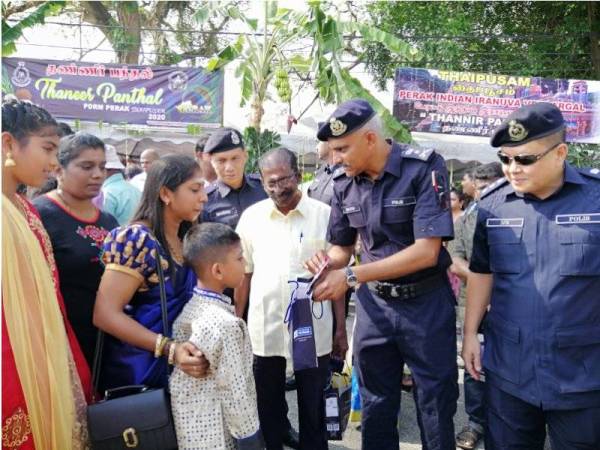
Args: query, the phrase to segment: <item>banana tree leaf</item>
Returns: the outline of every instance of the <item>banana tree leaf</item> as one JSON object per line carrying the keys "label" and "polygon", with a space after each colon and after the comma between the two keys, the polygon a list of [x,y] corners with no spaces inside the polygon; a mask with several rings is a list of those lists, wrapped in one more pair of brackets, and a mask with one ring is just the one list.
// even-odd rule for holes
{"label": "banana tree leaf", "polygon": [[248,66],[244,66],[242,73],[241,99],[240,107],[244,106],[250,99],[252,95],[253,89],[252,82],[253,80],[251,71]]}
{"label": "banana tree leaf", "polygon": [[300,55],[294,55],[288,59],[291,66],[296,70],[301,73],[308,73],[311,67],[311,62],[312,62],[310,58],[306,58]]}
{"label": "banana tree leaf", "polygon": [[237,58],[240,54],[242,50],[244,41],[244,36],[240,35],[234,44],[230,45],[226,47],[222,50],[214,57],[209,60],[206,67],[207,71],[211,72],[220,68],[226,65]]}
{"label": "banana tree leaf", "polygon": [[340,72],[342,82],[345,90],[347,91],[348,97],[342,100],[347,100],[351,98],[363,98],[369,102],[380,116],[386,132],[395,140],[399,142],[410,143],[412,140],[409,130],[404,125],[397,121],[384,105],[382,104],[366,89],[362,85],[356,78],[352,77],[346,69],[342,69]]}
{"label": "banana tree leaf", "polygon": [[9,26],[7,22],[3,20],[2,25],[2,55],[6,56],[16,51],[15,42],[18,39],[22,36],[24,30],[35,25],[44,23],[46,17],[58,14],[62,10],[66,3],[66,1],[48,1],[40,4],[35,10],[13,26]]}
{"label": "banana tree leaf", "polygon": [[359,33],[365,40],[377,42],[382,44],[390,51],[408,59],[414,58],[415,54],[415,50],[410,44],[403,40],[398,38],[392,34],[384,31],[376,27],[363,24],[356,22],[339,22],[339,27],[342,32],[350,32],[355,31]]}

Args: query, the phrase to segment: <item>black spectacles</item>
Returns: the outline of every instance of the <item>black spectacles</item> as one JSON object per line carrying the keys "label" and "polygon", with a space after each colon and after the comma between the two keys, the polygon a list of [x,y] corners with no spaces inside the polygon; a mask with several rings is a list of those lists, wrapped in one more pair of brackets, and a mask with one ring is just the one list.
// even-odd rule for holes
{"label": "black spectacles", "polygon": [[275,180],[271,180],[264,184],[268,188],[266,189],[272,190],[276,188],[277,186],[282,187],[289,185],[291,180],[296,178],[296,174],[292,174]]}
{"label": "black spectacles", "polygon": [[539,154],[531,154],[519,155],[512,157],[507,155],[501,151],[497,151],[497,155],[503,165],[509,165],[514,160],[517,164],[526,166],[531,165],[535,163],[555,148],[562,143],[558,143],[549,148],[543,152]]}

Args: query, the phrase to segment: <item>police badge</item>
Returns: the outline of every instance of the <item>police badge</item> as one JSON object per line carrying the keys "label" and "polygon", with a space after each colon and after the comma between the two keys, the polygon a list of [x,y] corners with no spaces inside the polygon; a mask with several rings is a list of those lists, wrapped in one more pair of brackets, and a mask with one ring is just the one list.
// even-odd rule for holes
{"label": "police badge", "polygon": [[231,142],[235,145],[241,144],[240,143],[240,139],[236,132],[235,131],[231,131]]}
{"label": "police badge", "polygon": [[337,119],[333,117],[330,120],[330,126],[331,132],[333,136],[339,136],[345,133],[347,129],[347,125],[342,122],[338,119]]}
{"label": "police badge", "polygon": [[516,142],[521,141],[526,138],[528,134],[528,130],[521,124],[514,120],[510,120],[508,128],[508,133],[512,141]]}

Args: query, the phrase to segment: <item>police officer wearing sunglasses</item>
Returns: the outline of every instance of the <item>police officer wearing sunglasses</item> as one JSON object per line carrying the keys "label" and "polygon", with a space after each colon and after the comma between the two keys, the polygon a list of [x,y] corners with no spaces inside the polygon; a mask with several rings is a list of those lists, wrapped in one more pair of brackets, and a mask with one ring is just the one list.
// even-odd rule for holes
{"label": "police officer wearing sunglasses", "polygon": [[[559,109],[551,103],[536,103],[513,112],[494,133],[490,145],[501,148],[498,153],[506,177],[488,188],[481,197],[473,246],[467,295],[463,357],[466,368],[477,380],[485,370],[488,417],[486,435],[486,450],[513,448],[543,449],[547,428],[553,449],[600,449],[600,169],[576,169],[566,162],[568,147],[565,141],[565,122]],[[476,329],[489,305],[490,309],[486,322],[486,345],[482,357]]]}

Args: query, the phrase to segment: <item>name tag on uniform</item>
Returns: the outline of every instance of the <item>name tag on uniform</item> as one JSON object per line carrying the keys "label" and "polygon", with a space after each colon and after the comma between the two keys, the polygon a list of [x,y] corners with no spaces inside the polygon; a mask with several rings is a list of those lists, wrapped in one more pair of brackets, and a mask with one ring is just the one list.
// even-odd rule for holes
{"label": "name tag on uniform", "polygon": [[344,206],[342,209],[343,213],[346,214],[357,212],[361,211],[361,210],[360,206],[356,205],[351,205],[347,206]]}
{"label": "name tag on uniform", "polygon": [[404,206],[416,204],[416,198],[414,197],[403,197],[399,198],[390,198],[384,199],[383,203],[383,207],[387,207]]}
{"label": "name tag on uniform", "polygon": [[488,218],[486,221],[486,227],[490,228],[497,227],[519,227],[517,228],[523,227],[524,223],[524,218]]}
{"label": "name tag on uniform", "polygon": [[573,224],[583,224],[600,223],[600,213],[588,213],[590,214],[583,213],[578,214],[570,214],[556,215],[555,220],[556,224],[562,225]]}
{"label": "name tag on uniform", "polygon": [[229,208],[231,209],[226,209],[220,210],[215,212],[214,215],[216,218],[226,216],[233,215],[237,214],[237,209],[235,208]]}

